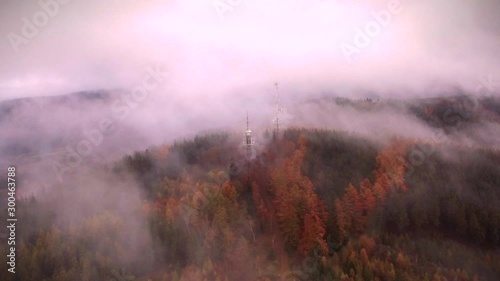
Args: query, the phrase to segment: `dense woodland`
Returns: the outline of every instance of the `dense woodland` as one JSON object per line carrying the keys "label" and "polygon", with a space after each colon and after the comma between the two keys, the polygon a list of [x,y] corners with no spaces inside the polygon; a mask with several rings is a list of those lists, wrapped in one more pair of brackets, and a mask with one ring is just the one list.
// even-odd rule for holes
{"label": "dense woodland", "polygon": [[[18,202],[18,268],[14,277],[7,271],[5,261],[0,268],[0,280],[184,280],[500,280],[500,152],[493,150],[445,145],[406,139],[393,139],[386,143],[374,143],[351,133],[321,130],[288,129],[278,138],[269,138],[268,143],[257,146],[253,159],[247,159],[240,146],[241,138],[225,133],[202,135],[167,146],[153,148],[124,157],[121,161],[102,167],[103,173],[122,178],[130,178],[139,184],[144,199],[139,206],[131,207],[128,217],[105,209],[98,211],[80,211],[77,205],[71,206],[81,219],[73,223],[57,221],[58,214],[51,208],[55,201],[71,200],[74,183],[69,180],[38,195]],[[139,237],[136,232],[148,233],[151,239],[129,244],[129,237]],[[127,227],[132,216],[145,222],[143,227]],[[409,161],[416,151],[424,156],[417,165]],[[134,258],[124,258],[129,251],[139,252]],[[6,252],[5,246],[2,242],[0,250]]]}

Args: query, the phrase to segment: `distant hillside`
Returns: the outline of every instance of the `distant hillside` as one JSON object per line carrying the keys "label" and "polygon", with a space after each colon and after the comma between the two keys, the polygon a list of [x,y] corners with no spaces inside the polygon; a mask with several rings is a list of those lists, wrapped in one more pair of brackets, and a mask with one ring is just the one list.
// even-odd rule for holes
{"label": "distant hillside", "polygon": [[[0,122],[16,121],[21,117],[16,114],[26,111],[30,111],[34,113],[47,110],[45,107],[51,107],[57,105],[70,107],[76,109],[80,106],[82,111],[85,107],[108,102],[117,97],[117,93],[113,93],[103,90],[98,90],[96,91],[85,91],[55,96],[38,97],[34,98],[32,97],[0,101]],[[32,116],[36,119],[37,115],[33,114]]]}
{"label": "distant hillside", "polygon": [[458,122],[468,123],[491,122],[500,123],[500,97],[476,97],[464,95],[454,96],[397,100],[368,98],[364,99],[353,99],[338,97],[326,97],[307,100],[306,103],[319,104],[334,104],[344,107],[350,107],[360,111],[382,111],[390,109],[411,114],[426,122],[430,126],[436,128],[445,128]]}
{"label": "distant hillside", "polygon": [[[114,130],[104,136],[99,145],[91,145],[89,154],[82,157],[82,165],[95,165],[109,159],[115,159],[125,153],[166,140],[172,141],[176,138],[193,135],[197,132],[216,127],[224,127],[239,135],[245,127],[244,114],[236,107],[231,107],[232,101],[227,104],[218,104],[214,112],[208,103],[201,114],[198,109],[187,112],[185,106],[158,102],[154,110],[149,107],[128,108],[122,98],[125,92],[99,90],[73,93],[67,95],[9,100],[0,102],[0,130],[3,134],[0,144],[0,167],[17,164],[26,171],[25,178],[31,182],[40,183],[40,179],[50,175],[53,180],[59,178],[53,166],[58,163],[67,168],[69,156],[77,151],[79,145],[89,141],[87,132],[101,129],[100,125],[103,120],[114,121]],[[321,98],[287,103],[280,120],[283,128],[304,127],[353,132],[367,137],[374,143],[383,142],[392,137],[402,137],[435,141],[436,130],[440,130],[449,138],[442,140],[470,146],[497,147],[500,143],[500,102],[498,98],[480,98],[476,105],[471,103],[470,97],[460,96],[437,98],[399,100],[371,99],[357,100],[327,96]],[[266,142],[264,132],[273,126],[273,104],[254,104],[250,121],[257,143]],[[115,117],[128,109],[131,116],[121,119]],[[119,110],[113,109],[113,104],[120,104]],[[288,97],[289,101],[294,101],[293,97]]]}

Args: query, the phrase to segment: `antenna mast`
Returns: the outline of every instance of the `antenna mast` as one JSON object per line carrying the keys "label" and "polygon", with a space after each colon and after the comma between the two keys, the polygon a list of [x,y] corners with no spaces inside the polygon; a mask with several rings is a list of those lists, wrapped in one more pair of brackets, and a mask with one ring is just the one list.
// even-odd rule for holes
{"label": "antenna mast", "polygon": [[275,125],[274,133],[275,137],[278,137],[279,136],[279,132],[280,124],[279,115],[281,114],[282,110],[280,103],[279,96],[278,82],[275,82],[276,93],[275,98],[275,117],[273,121],[273,122]]}

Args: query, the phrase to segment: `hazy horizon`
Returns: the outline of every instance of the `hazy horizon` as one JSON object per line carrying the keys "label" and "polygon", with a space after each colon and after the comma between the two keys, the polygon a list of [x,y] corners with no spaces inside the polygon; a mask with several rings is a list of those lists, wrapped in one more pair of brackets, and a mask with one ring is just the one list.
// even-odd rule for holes
{"label": "hazy horizon", "polygon": [[[300,94],[334,91],[348,97],[358,97],[358,90],[371,91],[386,97],[400,97],[437,95],[444,90],[455,87],[473,93],[487,76],[498,86],[500,59],[498,52],[500,45],[500,24],[495,17],[500,5],[497,1],[399,1],[395,0],[379,1],[308,1],[302,0],[278,1],[232,1],[233,7],[223,1],[194,0],[182,1],[66,1],[55,2],[48,0],[20,2],[13,0],[2,1],[0,35],[0,100],[19,97],[40,96],[99,89],[132,88],[139,82],[147,67],[160,65],[169,72],[167,82],[157,96],[162,102],[191,101],[206,96],[217,99],[236,94],[239,89],[254,90],[254,95],[261,96],[266,94],[259,90],[276,81]],[[373,36],[366,45],[354,44],[359,28],[364,31],[379,15],[389,12],[390,18],[382,15],[378,30],[372,26]],[[34,25],[35,31],[26,26],[25,18],[33,25],[36,21],[34,15],[39,15],[40,26]],[[48,3],[45,9],[53,12],[44,23],[44,6],[38,3]],[[359,50],[346,56],[345,50],[354,50],[347,45]]]}

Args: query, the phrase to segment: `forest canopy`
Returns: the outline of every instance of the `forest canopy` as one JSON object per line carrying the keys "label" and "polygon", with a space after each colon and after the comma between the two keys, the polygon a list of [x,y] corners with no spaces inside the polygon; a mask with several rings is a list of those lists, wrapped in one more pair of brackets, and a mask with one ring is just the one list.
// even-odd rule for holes
{"label": "forest canopy", "polygon": [[[23,266],[16,275],[21,280],[121,280],[214,280],[311,280],[497,280],[500,275],[500,154],[494,150],[425,143],[407,139],[395,139],[383,144],[371,142],[357,135],[339,131],[304,129],[286,129],[280,138],[273,138],[251,159],[246,158],[233,135],[225,132],[199,135],[194,138],[133,153],[110,165],[100,167],[102,176],[111,184],[94,186],[89,191],[119,199],[131,190],[123,182],[135,182],[143,199],[120,207],[106,206],[90,211],[86,206],[92,199],[77,188],[83,184],[78,178],[53,187],[34,197],[19,201],[19,259]],[[426,155],[424,165],[412,165],[409,159],[413,151],[425,149]],[[81,204],[63,205],[70,214],[63,221],[58,211],[62,202],[73,202],[77,196]],[[10,281],[4,262],[0,279]]]}

